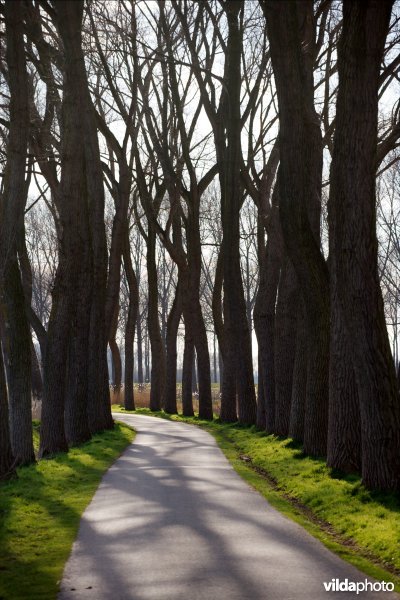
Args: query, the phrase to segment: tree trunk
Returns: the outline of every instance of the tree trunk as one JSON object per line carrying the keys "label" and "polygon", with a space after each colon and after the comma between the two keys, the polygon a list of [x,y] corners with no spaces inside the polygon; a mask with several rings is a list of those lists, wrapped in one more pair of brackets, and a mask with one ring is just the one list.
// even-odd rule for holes
{"label": "tree trunk", "polygon": [[279,284],[275,318],[275,400],[276,404],[275,421],[275,434],[281,436],[289,436],[293,384],[293,377],[296,349],[296,336],[299,290],[294,269],[289,259],[284,257]]}
{"label": "tree trunk", "polygon": [[198,393],[197,371],[196,364],[196,352],[194,352],[193,362],[192,369],[192,393],[194,394]]}
{"label": "tree trunk", "polygon": [[[81,46],[81,27],[83,12],[83,2],[78,1],[73,3],[59,2],[56,6],[57,23],[65,51],[62,114],[61,178],[59,189],[62,236],[60,242],[59,263],[54,284],[52,308],[49,323],[44,372],[44,394],[43,399],[40,450],[40,457],[67,450],[64,416],[66,390],[74,396],[68,396],[67,404],[68,436],[72,443],[77,443],[87,436],[83,405],[87,403],[88,359],[88,344],[90,321],[90,305],[93,282],[93,266],[90,245],[89,205],[91,188],[90,163],[86,154],[86,143],[82,145],[82,134],[88,125],[86,113],[89,99],[83,53]],[[69,371],[65,373],[68,361]]]}
{"label": "tree trunk", "polygon": [[198,377],[199,399],[199,417],[203,419],[213,420],[213,413],[211,391],[211,380],[210,361],[207,334],[201,310],[200,303],[198,303],[195,317],[194,340],[197,355]]}
{"label": "tree trunk", "polygon": [[254,384],[250,334],[246,316],[246,307],[241,273],[240,256],[239,214],[241,206],[242,192],[240,177],[241,145],[241,121],[240,108],[242,29],[238,19],[244,2],[235,0],[224,5],[228,22],[227,61],[225,74],[227,99],[226,132],[227,144],[224,149],[217,143],[217,159],[219,166],[221,193],[221,212],[223,231],[222,250],[223,254],[224,304],[224,379],[222,387],[223,402],[227,403],[228,409],[221,410],[221,418],[232,419],[236,402],[236,388],[238,395],[239,421],[244,424],[255,424],[257,409]]}
{"label": "tree trunk", "polygon": [[93,274],[92,279],[94,292],[92,298],[90,320],[89,343],[88,396],[87,408],[89,425],[91,433],[112,429],[114,425],[111,412],[107,357],[109,324],[107,320],[106,305],[108,289],[107,284],[107,244],[104,218],[105,202],[103,176],[94,108],[88,91],[86,75],[83,62],[82,64],[85,81],[86,103],[85,126],[85,147],[86,183],[89,199],[89,222],[90,226]]}
{"label": "tree trunk", "polygon": [[[59,452],[66,452],[68,448],[65,432],[64,421],[64,404],[66,376],[66,367],[68,355],[69,332],[71,311],[70,304],[70,283],[72,266],[71,261],[67,261],[66,256],[65,242],[61,241],[60,256],[52,293],[52,306],[48,326],[48,335],[44,365],[44,390],[42,406],[40,445],[39,456],[44,457]],[[66,237],[64,232],[64,241]]]}
{"label": "tree trunk", "polygon": [[158,289],[157,272],[155,252],[156,244],[156,236],[154,226],[149,219],[148,224],[147,255],[148,293],[148,328],[151,347],[151,380],[150,403],[150,410],[155,411],[159,411],[164,406],[165,396],[165,381],[166,377],[165,368],[165,349],[160,330],[158,307]]}
{"label": "tree trunk", "polygon": [[395,369],[387,333],[377,267],[376,205],[375,189],[379,74],[393,1],[389,0],[344,1],[343,28],[338,51],[339,84],[329,206],[329,217],[334,240],[334,265],[337,281],[337,297],[352,347],[355,373],[360,403],[362,442],[362,481],[368,488],[390,491],[400,491],[400,403]]}
{"label": "tree trunk", "polygon": [[147,329],[145,337],[145,381],[147,384],[150,380],[150,358],[149,337],[149,333]]}
{"label": "tree trunk", "polygon": [[186,228],[187,240],[187,268],[181,269],[179,275],[182,282],[182,306],[185,323],[185,330],[190,329],[189,335],[193,340],[194,344],[191,383],[191,390],[196,391],[196,375],[195,358],[197,354],[197,370],[199,401],[199,417],[205,419],[213,419],[211,391],[211,378],[210,359],[207,334],[200,303],[201,252],[200,225],[199,205],[200,201],[198,190],[191,190],[190,196],[192,205]]}
{"label": "tree trunk", "polygon": [[65,402],[65,430],[67,441],[70,446],[81,444],[90,439],[91,435],[89,427],[87,407],[88,391],[89,345],[90,318],[92,297],[92,274],[93,270],[90,252],[90,244],[88,214],[85,219],[81,220],[82,225],[80,235],[83,245],[79,267],[79,279],[76,290],[78,299],[70,325],[67,370],[67,380]]}
{"label": "tree trunk", "polygon": [[[322,167],[322,140],[319,122],[314,107],[313,67],[314,63],[315,29],[312,0],[300,3],[276,2],[272,0],[265,0],[262,4],[266,16],[271,55],[276,84],[280,119],[280,167],[279,172],[281,224],[286,247],[300,285],[306,308],[308,355],[306,405],[304,428],[304,451],[312,455],[325,455],[327,446],[329,344],[329,302],[328,271],[319,245],[319,221]],[[305,30],[299,31],[299,23]]]}
{"label": "tree trunk", "polygon": [[[31,308],[32,296],[32,270],[26,246],[26,238],[25,225],[24,223],[19,233],[18,246],[18,256],[26,307],[26,317],[30,322],[30,315],[34,312]],[[31,385],[32,399],[41,402],[43,394],[43,382],[37,353],[31,334],[30,339],[31,365]],[[45,351],[45,339],[47,335],[41,321],[40,323],[41,335],[37,336],[41,350],[41,357],[43,358]]]}
{"label": "tree trunk", "polygon": [[328,466],[346,473],[361,472],[361,429],[359,400],[353,365],[353,355],[352,346],[349,339],[338,300],[336,296],[337,283],[331,268],[330,272],[331,292],[331,323],[330,356],[329,405],[328,447],[327,460]]}
{"label": "tree trunk", "polygon": [[165,412],[172,414],[177,414],[177,401],[176,397],[177,393],[176,387],[177,381],[177,337],[179,325],[182,314],[182,307],[179,281],[175,293],[174,301],[167,320],[166,341],[166,381],[165,404]]}
{"label": "tree trunk", "polygon": [[69,446],[74,446],[83,443],[91,438],[88,420],[87,406],[88,388],[88,365],[89,359],[88,346],[90,322],[91,294],[85,293],[85,285],[79,295],[79,306],[75,317],[70,325],[70,336],[68,352],[66,393],[65,400],[65,434]]}
{"label": "tree trunk", "polygon": [[25,311],[25,300],[18,263],[15,257],[15,260],[8,259],[4,275],[3,310],[5,330],[5,344],[8,363],[8,375],[9,409],[11,441],[14,458],[17,465],[28,464],[35,461],[32,437],[31,384],[31,341],[30,330]]}
{"label": "tree trunk", "polygon": [[258,385],[257,408],[257,419],[256,424],[258,429],[262,430],[266,430],[266,410],[264,394],[264,384],[262,378],[262,368],[260,356],[258,358]]}
{"label": "tree trunk", "polygon": [[260,267],[260,282],[254,310],[254,324],[258,342],[259,356],[259,391],[262,384],[263,388],[262,395],[265,403],[265,428],[268,433],[275,433],[276,406],[275,393],[275,359],[274,355],[275,313],[276,301],[283,250],[279,220],[278,203],[278,191],[277,186],[274,191],[274,197],[272,203],[268,240]]}
{"label": "tree trunk", "polygon": [[122,362],[119,347],[116,341],[116,335],[118,327],[118,323],[119,311],[120,308],[117,302],[110,329],[109,341],[108,341],[111,352],[112,362],[112,382],[114,394],[119,398],[121,388],[122,380]]}
{"label": "tree trunk", "polygon": [[217,359],[218,361],[217,352],[216,336],[214,332],[213,339],[213,383],[216,384],[218,383],[218,378]]}
{"label": "tree trunk", "polygon": [[4,6],[7,45],[6,56],[10,94],[10,102],[9,113],[10,123],[4,179],[0,208],[1,237],[0,242],[0,283],[2,311],[4,320],[6,353],[8,362],[8,385],[11,444],[16,464],[27,464],[35,460],[32,437],[31,388],[31,336],[25,309],[25,299],[20,270],[17,257],[17,241],[22,230],[27,193],[25,182],[25,172],[29,127],[28,82],[25,57],[23,13],[23,2],[7,2]]}
{"label": "tree trunk", "polygon": [[142,327],[141,316],[139,312],[137,319],[137,365],[137,375],[139,384],[144,384],[143,367],[143,346]]}
{"label": "tree trunk", "polygon": [[223,277],[223,252],[221,248],[217,261],[213,290],[212,305],[214,325],[218,340],[219,352],[220,388],[221,403],[220,418],[223,422],[235,422],[238,420],[237,413],[236,388],[236,382],[233,369],[231,373],[232,381],[229,380],[223,366],[225,347],[225,336],[223,318],[223,303],[222,299]]}
{"label": "tree trunk", "polygon": [[128,283],[129,293],[129,300],[128,315],[125,333],[125,375],[124,398],[124,406],[126,410],[135,410],[133,378],[134,372],[134,344],[135,326],[137,319],[139,297],[137,279],[132,264],[130,249],[129,234],[128,228],[126,228],[125,237],[125,242],[123,252],[123,256],[125,271]]}
{"label": "tree trunk", "polygon": [[293,374],[289,434],[295,441],[303,442],[304,436],[304,427],[306,400],[307,376],[307,358],[308,354],[307,335],[307,328],[304,303],[300,297],[300,302],[297,309],[296,335],[295,342],[295,356],[293,370]]}
{"label": "tree trunk", "polygon": [[66,437],[69,446],[74,446],[84,443],[92,437],[89,427],[87,404],[88,400],[89,351],[89,338],[92,295],[96,293],[92,288],[93,280],[93,268],[90,239],[88,205],[82,201],[80,222],[75,226],[80,246],[80,261],[76,264],[75,283],[75,297],[71,299],[72,311],[72,316],[69,326],[69,343],[66,376],[65,413],[64,411]]}
{"label": "tree trunk", "polygon": [[183,361],[182,376],[182,412],[184,416],[194,416],[192,390],[192,369],[194,353],[194,343],[189,329],[187,330],[185,325],[185,337]]}
{"label": "tree trunk", "polygon": [[[220,395],[222,394],[222,390],[223,370],[223,360],[222,353],[220,347],[218,347],[218,351],[219,371],[219,375],[220,391]],[[235,409],[235,414],[236,412],[236,407]]]}

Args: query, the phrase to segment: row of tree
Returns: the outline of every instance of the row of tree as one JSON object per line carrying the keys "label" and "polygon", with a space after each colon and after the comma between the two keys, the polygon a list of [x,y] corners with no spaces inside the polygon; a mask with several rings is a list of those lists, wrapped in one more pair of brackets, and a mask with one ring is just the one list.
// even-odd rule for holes
{"label": "row of tree", "polygon": [[[95,432],[112,427],[107,368],[108,344],[118,371],[117,335],[121,300],[124,296],[124,380],[125,408],[134,408],[134,341],[140,309],[140,286],[145,272],[147,287],[147,326],[151,349],[151,409],[176,412],[177,335],[181,320],[185,326],[182,379],[183,414],[193,415],[192,383],[194,359],[197,365],[200,418],[213,419],[209,339],[203,304],[207,289],[222,367],[220,419],[258,425],[271,433],[300,440],[307,455],[326,456],[328,465],[345,472],[360,472],[369,489],[400,489],[400,413],[399,386],[386,326],[380,279],[383,272],[398,299],[398,278],[392,252],[395,218],[386,205],[392,186],[381,204],[384,224],[390,223],[390,241],[380,254],[386,265],[379,273],[375,179],[397,169],[400,103],[394,93],[400,61],[398,5],[391,0],[344,0],[343,5],[327,0],[283,0],[138,3],[133,0],[112,3],[59,0],[5,1],[1,6],[5,27],[5,60],[1,65],[7,107],[2,118],[5,166],[1,192],[0,278],[1,282],[1,341],[5,367],[0,365],[1,474],[6,477],[16,465],[34,461],[31,428],[32,373],[37,362],[31,331],[39,343],[43,366],[43,389],[40,458],[87,440]],[[35,202],[46,202],[54,243],[45,257],[25,228]],[[254,386],[251,327],[250,267],[246,269],[247,234],[257,251],[259,274],[253,319],[258,342],[258,398]],[[37,270],[52,282],[51,312],[39,315],[32,298]],[[133,242],[139,238],[145,249],[145,266],[137,259]],[[160,248],[169,259],[168,275],[161,281]],[[160,287],[172,298],[160,305]],[[160,306],[164,312],[165,331],[160,328]],[[37,198],[27,207],[28,196]]]}

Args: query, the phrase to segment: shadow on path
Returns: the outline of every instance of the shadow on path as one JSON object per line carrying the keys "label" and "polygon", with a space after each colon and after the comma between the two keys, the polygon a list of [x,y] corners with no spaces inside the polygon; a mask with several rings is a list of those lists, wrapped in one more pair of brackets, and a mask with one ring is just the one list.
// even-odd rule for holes
{"label": "shadow on path", "polygon": [[[193,426],[139,415],[118,415],[118,419],[134,426],[138,433],[134,442],[106,474],[92,502],[84,514],[78,536],[65,570],[59,599],[128,600],[320,600],[334,594],[325,592],[323,584],[333,578],[365,581],[365,576],[333,554],[296,524],[282,516],[236,474],[209,434]],[[392,599],[398,596],[387,593],[345,593],[345,598]]]}

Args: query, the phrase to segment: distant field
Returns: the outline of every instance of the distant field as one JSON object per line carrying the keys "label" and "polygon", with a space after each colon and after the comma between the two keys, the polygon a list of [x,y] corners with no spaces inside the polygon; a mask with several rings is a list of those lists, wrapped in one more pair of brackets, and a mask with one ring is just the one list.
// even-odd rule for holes
{"label": "distant field", "polygon": [[[134,399],[136,408],[149,408],[150,404],[150,391],[151,387],[150,384],[134,384]],[[213,411],[215,415],[220,415],[220,388],[219,384],[212,384],[211,391],[212,395]],[[124,386],[122,385],[120,391],[115,391],[111,385],[110,388],[110,392],[111,404],[114,405],[124,404]],[[181,384],[177,384],[177,401],[178,411],[182,412],[182,388]],[[198,394],[194,393],[193,396],[193,403],[194,411],[198,412],[199,407],[198,400]]]}

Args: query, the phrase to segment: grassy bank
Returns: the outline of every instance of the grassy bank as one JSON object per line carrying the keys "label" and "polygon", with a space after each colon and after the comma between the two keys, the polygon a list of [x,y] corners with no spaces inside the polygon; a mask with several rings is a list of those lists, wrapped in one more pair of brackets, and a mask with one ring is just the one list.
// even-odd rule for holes
{"label": "grassy bank", "polygon": [[[18,469],[18,478],[0,484],[0,600],[48,600],[55,600],[65,562],[77,533],[81,514],[90,501],[104,473],[134,437],[134,432],[125,425],[116,424],[114,430],[97,435],[84,445],[71,449],[68,454],[60,454],[49,460],[43,460],[34,465]],[[34,424],[34,435],[36,447],[38,440],[38,423]]]}
{"label": "grassy bank", "polygon": [[[359,476],[344,476],[327,468],[323,460],[304,456],[299,446],[290,440],[269,436],[250,427],[201,421],[197,418],[185,418],[157,412],[157,416],[199,425],[213,434],[219,445],[238,473],[262,494],[274,506],[286,515],[300,524],[332,550],[368,574],[380,580],[393,581],[400,592],[400,496],[395,494],[380,494],[367,491],[362,485]],[[145,414],[153,414],[143,408],[137,412]]]}

